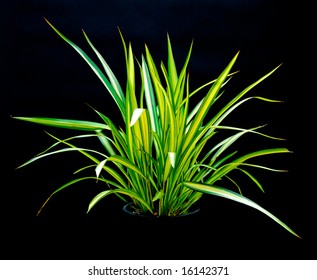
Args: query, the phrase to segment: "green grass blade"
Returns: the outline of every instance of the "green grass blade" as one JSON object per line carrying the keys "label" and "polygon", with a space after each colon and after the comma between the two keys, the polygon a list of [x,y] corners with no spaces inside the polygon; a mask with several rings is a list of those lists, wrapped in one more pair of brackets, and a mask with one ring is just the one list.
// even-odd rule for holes
{"label": "green grass blade", "polygon": [[192,142],[194,137],[202,123],[204,118],[205,117],[217,94],[222,85],[227,77],[237,58],[239,53],[237,53],[220,75],[212,86],[211,88],[205,97],[194,118],[189,129],[184,142],[183,148],[186,149],[191,142]]}
{"label": "green grass blade", "polygon": [[105,129],[109,130],[110,129],[107,125],[95,122],[85,121],[81,120],[63,119],[54,118],[32,117],[11,117],[20,120],[26,121],[43,125],[51,126],[61,128],[71,129],[75,130],[94,131],[99,131]]}
{"label": "green grass blade", "polygon": [[[42,205],[38,211],[36,215],[38,216],[44,207],[52,197],[55,194],[64,189],[68,187],[84,180],[92,179],[96,180],[98,178],[94,177],[82,177],[73,180],[63,185],[54,191],[46,200]],[[103,181],[109,184],[109,181],[102,178],[99,179]]]}
{"label": "green grass blade", "polygon": [[[78,148],[74,145],[70,143],[65,140],[62,140],[48,133],[47,133],[48,135],[59,142],[69,146],[75,150],[76,149],[78,149],[78,153],[79,152],[94,162],[94,163],[99,164],[100,161],[87,152],[88,149],[85,150],[85,149]],[[103,157],[108,157],[105,155],[100,153]],[[92,150],[90,151],[99,153],[98,152],[94,150]],[[43,155],[43,154],[44,153],[40,154]]]}
{"label": "green grass blade", "polygon": [[[73,136],[63,140],[65,142],[71,141],[72,140],[86,138],[93,137],[97,137],[97,135],[95,134],[82,134],[84,135],[79,135]],[[58,145],[64,143],[60,141],[57,141],[45,150],[41,152],[38,154],[36,155],[40,155],[45,153],[52,149]],[[45,130],[45,134],[46,132],[50,137],[51,135],[47,132]]]}
{"label": "green grass blade", "polygon": [[234,107],[232,106],[253,88],[259,84],[264,80],[267,78],[277,70],[281,65],[279,65],[276,67],[268,73],[250,85],[248,86],[243,90],[235,97],[220,110],[210,122],[212,124],[218,125],[231,111],[239,106],[244,102],[253,98],[261,99],[262,100],[272,102],[281,102],[279,101],[266,99],[266,98],[255,96],[250,97],[243,100],[237,105],[237,103]]}
{"label": "green grass blade", "polygon": [[87,213],[102,199],[111,194],[117,193],[129,196],[130,197],[137,200],[143,205],[153,214],[153,211],[150,205],[135,192],[131,190],[125,189],[116,189],[112,190],[107,190],[100,193],[95,196],[90,203],[88,209]]}
{"label": "green grass blade", "polygon": [[23,164],[17,167],[18,168],[16,169],[21,168],[35,161],[45,157],[60,153],[75,151],[84,152],[90,152],[98,154],[104,157],[108,157],[107,156],[95,150],[82,148],[77,148],[73,147],[75,148],[65,148],[55,151],[43,154],[40,155],[33,158],[29,160]]}
{"label": "green grass blade", "polygon": [[209,185],[191,182],[183,182],[183,185],[193,190],[225,198],[241,203],[256,209],[263,213],[272,219],[288,231],[297,237],[299,238],[301,237],[297,234],[278,218],[262,207],[251,200],[239,194],[227,189],[213,186]]}
{"label": "green grass blade", "polygon": [[178,76],[175,62],[171,45],[170,38],[167,34],[168,48],[168,75],[172,92],[175,90],[178,80]]}
{"label": "green grass blade", "polygon": [[186,58],[185,62],[181,71],[178,78],[176,86],[174,90],[174,103],[176,108],[180,107],[184,98],[184,85],[186,84],[186,80],[187,68],[191,55],[193,44],[193,42],[192,42]]}
{"label": "green grass blade", "polygon": [[108,156],[107,161],[109,161],[114,162],[122,165],[128,168],[132,171],[137,173],[138,174],[142,177],[146,179],[146,178],[140,169],[132,162],[126,158],[118,155],[114,155],[109,157]]}
{"label": "green grass blade", "polygon": [[159,126],[159,122],[157,113],[157,109],[155,97],[151,80],[148,68],[145,60],[143,56],[142,57],[142,68],[144,81],[145,93],[145,98],[147,106],[147,108],[149,112],[150,119],[152,130],[160,135],[161,130]]}
{"label": "green grass blade", "polygon": [[115,90],[109,81],[103,73],[95,63],[89,58],[85,52],[65,36],[56,28],[45,18],[44,17],[45,20],[54,31],[65,41],[72,47],[74,48],[79,55],[83,58],[93,71],[96,75],[99,78],[113,98],[117,105],[120,110],[123,117],[125,116],[125,106],[123,101],[122,101],[120,96]]}
{"label": "green grass blade", "polygon": [[266,170],[276,172],[288,172],[288,170],[282,169],[275,169],[260,165],[254,164],[242,163],[241,166],[243,165],[244,166],[248,166],[252,167]]}
{"label": "green grass blade", "polygon": [[120,132],[110,119],[103,114],[95,110],[95,111],[102,119],[107,125],[109,128],[112,134],[114,145],[118,151],[121,155],[126,155],[128,150],[128,146],[127,146],[125,134],[122,131]]}
{"label": "green grass blade", "polygon": [[211,185],[225,175],[240,165],[245,161],[255,157],[272,154],[283,153],[289,153],[290,151],[285,148],[274,148],[270,149],[261,150],[253,152],[252,152],[238,158],[227,164],[222,166],[223,167],[218,168],[206,182],[207,184],[211,184]]}
{"label": "green grass blade", "polygon": [[[146,54],[146,58],[148,69],[153,81],[154,92],[156,93],[157,103],[158,106],[160,119],[162,124],[165,124],[165,120],[164,116],[165,106],[164,98],[161,92],[161,85],[162,85],[158,71],[150,52],[147,46],[145,46]],[[164,127],[161,128],[164,130]]]}
{"label": "green grass blade", "polygon": [[125,102],[125,97],[121,87],[116,77],[111,69],[103,57],[99,52],[94,46],[90,40],[85,32],[83,30],[83,33],[87,41],[99,59],[111,83],[111,84],[122,101],[123,102]]}
{"label": "green grass blade", "polygon": [[241,168],[236,168],[241,171],[249,177],[259,188],[263,193],[265,192],[262,186],[258,180],[251,174],[247,171]]}
{"label": "green grass blade", "polygon": [[108,137],[105,136],[101,131],[97,131],[96,133],[98,138],[102,144],[109,153],[111,155],[113,155],[117,153],[114,151],[110,141],[109,141]]}

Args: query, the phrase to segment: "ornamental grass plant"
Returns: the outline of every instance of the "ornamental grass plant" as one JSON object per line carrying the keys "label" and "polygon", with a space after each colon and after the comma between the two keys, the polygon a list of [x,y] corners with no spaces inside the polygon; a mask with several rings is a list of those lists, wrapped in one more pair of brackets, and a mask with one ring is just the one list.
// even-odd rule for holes
{"label": "ornamental grass plant", "polygon": [[[237,73],[232,71],[239,54],[235,55],[219,76],[195,89],[191,89],[188,69],[193,43],[189,46],[189,50],[182,68],[178,72],[174,58],[171,41],[167,34],[167,63],[156,64],[147,45],[145,45],[145,52],[139,60],[134,54],[131,43],[126,43],[119,29],[125,58],[126,76],[126,84],[121,84],[102,55],[95,47],[83,30],[83,35],[96,56],[99,66],[78,46],[66,37],[47,20],[51,28],[83,58],[100,80],[118,108],[124,126],[120,128],[111,117],[92,108],[100,118],[100,122],[42,117],[13,117],[17,119],[48,126],[79,131],[74,136],[64,139],[48,133],[54,140],[54,144],[23,164],[19,168],[46,157],[58,154],[77,152],[87,159],[87,163],[75,172],[78,177],[57,188],[48,198],[39,210],[38,214],[54,194],[85,180],[91,180],[92,185],[97,181],[104,184],[104,189],[93,198],[88,206],[88,212],[98,203],[106,203],[107,196],[114,195],[127,202],[133,202],[134,211],[143,215],[164,216],[175,216],[187,214],[193,205],[200,200],[204,193],[229,199],[259,210],[295,236],[299,237],[293,230],[271,213],[256,203],[242,195],[243,186],[236,180],[232,171],[239,172],[248,179],[249,183],[263,191],[260,181],[252,174],[252,170],[279,172],[283,171],[254,163],[253,159],[269,155],[289,153],[288,149],[282,147],[254,150],[242,154],[234,148],[236,143],[249,134],[278,141],[282,139],[259,132],[263,126],[248,128],[224,125],[223,121],[239,107],[249,101],[254,100],[261,102],[280,102],[263,97],[248,95],[250,91],[277,70],[278,66],[230,98],[228,102],[221,104],[225,86]],[[101,149],[92,149],[75,143],[79,139],[87,141],[98,138]],[[89,171],[91,176],[82,175]],[[193,100],[198,100],[197,104],[192,104]]]}

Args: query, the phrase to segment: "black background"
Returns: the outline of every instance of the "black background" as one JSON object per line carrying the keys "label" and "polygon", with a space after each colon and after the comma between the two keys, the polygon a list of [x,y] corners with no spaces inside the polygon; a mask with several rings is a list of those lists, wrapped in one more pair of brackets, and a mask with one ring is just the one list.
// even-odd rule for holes
{"label": "black background", "polygon": [[[317,259],[313,225],[315,216],[313,166],[307,158],[314,159],[313,141],[307,132],[311,129],[313,93],[309,87],[310,77],[310,43],[304,34],[309,31],[308,17],[298,8],[282,1],[247,0],[241,1],[144,1],[95,1],[35,1],[14,1],[2,5],[2,57],[1,78],[3,100],[1,106],[2,132],[2,184],[1,191],[3,247],[1,251],[1,259]],[[170,35],[176,59],[180,67],[194,38],[194,47],[190,64],[191,86],[194,88],[216,77],[239,49],[240,53],[235,69],[240,71],[227,91],[233,95],[283,62],[282,67],[254,90],[254,94],[285,101],[278,104],[252,102],[238,110],[230,120],[235,124],[247,127],[268,123],[265,132],[288,139],[281,143],[267,140],[267,145],[278,145],[289,148],[293,153],[264,160],[274,168],[289,169],[288,173],[262,172],[260,178],[267,193],[263,194],[246,186],[245,193],[285,222],[304,239],[297,239],[260,212],[237,203],[218,198],[204,196],[201,202],[202,212],[187,224],[159,224],[132,222],[121,213],[122,202],[114,197],[106,198],[87,215],[86,210],[89,202],[100,189],[97,184],[90,183],[74,186],[54,196],[38,218],[36,212],[51,192],[74,177],[71,173],[86,163],[79,155],[71,154],[61,155],[40,161],[21,169],[15,168],[53,143],[44,130],[63,138],[72,133],[13,120],[10,116],[39,116],[99,120],[86,103],[115,119],[118,113],[111,98],[92,71],[72,48],[59,38],[44,21],[44,16],[64,34],[92,55],[80,29],[85,31],[112,68],[123,86],[125,80],[124,55],[117,27],[121,29],[126,41],[131,41],[136,55],[140,59],[146,42],[157,62],[166,60],[166,33]],[[253,148],[248,140],[240,142],[238,149]]]}

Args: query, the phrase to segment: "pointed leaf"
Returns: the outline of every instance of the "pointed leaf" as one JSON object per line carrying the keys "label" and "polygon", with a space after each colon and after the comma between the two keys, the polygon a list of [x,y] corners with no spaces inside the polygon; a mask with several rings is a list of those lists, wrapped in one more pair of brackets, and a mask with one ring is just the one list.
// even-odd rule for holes
{"label": "pointed leaf", "polygon": [[79,54],[86,62],[101,81],[107,89],[115,101],[119,108],[123,117],[125,116],[125,107],[123,101],[122,101],[120,96],[115,90],[109,81],[96,64],[89,58],[85,52],[65,36],[56,28],[45,18],[44,17],[45,20],[54,31],[66,42],[76,50]]}
{"label": "pointed leaf", "polygon": [[81,120],[63,119],[52,118],[34,117],[12,117],[19,120],[21,120],[31,122],[43,125],[52,126],[60,128],[72,129],[76,130],[95,131],[99,131],[105,129],[109,130],[109,128],[107,125],[95,122],[85,121]]}
{"label": "pointed leaf", "polygon": [[31,159],[26,162],[18,167],[16,168],[20,168],[25,166],[41,158],[46,157],[51,155],[60,153],[64,152],[77,151],[81,152],[82,151],[87,152],[91,152],[96,153],[103,156],[103,157],[107,157],[107,156],[97,151],[89,149],[79,148],[64,148],[62,149],[48,153],[42,154]]}
{"label": "pointed leaf", "polygon": [[156,102],[151,80],[148,68],[145,60],[143,56],[142,57],[142,67],[144,84],[145,96],[146,103],[150,118],[152,130],[160,135],[159,125]]}
{"label": "pointed leaf", "polygon": [[154,197],[152,201],[153,202],[154,202],[159,199],[163,197],[164,196],[164,192],[161,190],[157,192]]}
{"label": "pointed leaf", "polygon": [[[41,207],[38,211],[36,215],[38,216],[44,207],[52,197],[53,195],[62,190],[81,181],[89,179],[97,179],[94,177],[81,177],[83,178],[78,178],[71,181],[63,185],[53,192],[46,200],[42,205]],[[108,181],[104,179],[100,179],[104,181],[104,182],[108,182]]]}
{"label": "pointed leaf", "polygon": [[294,235],[300,238],[300,236],[298,235],[284,223],[282,221],[265,209],[251,200],[239,194],[227,189],[213,186],[209,185],[191,182],[183,182],[183,185],[193,190],[213,195],[229,199],[249,206],[258,210],[266,215],[272,219],[287,230],[288,231]]}
{"label": "pointed leaf", "polygon": [[184,145],[184,149],[186,149],[191,142],[192,142],[193,138],[200,127],[208,111],[220,89],[222,85],[225,81],[238,56],[239,52],[238,52],[223,71],[212,86],[211,88],[203,100],[203,101],[198,110],[193,120],[186,136]]}
{"label": "pointed leaf", "polygon": [[172,48],[169,36],[167,36],[168,42],[168,71],[169,79],[172,90],[173,92],[175,89],[177,84],[178,78],[177,71],[174,59],[173,54]]}
{"label": "pointed leaf", "polygon": [[106,160],[121,164],[126,167],[142,176],[144,179],[145,177],[142,171],[132,162],[126,158],[118,155],[113,155],[115,156],[111,156]]}
{"label": "pointed leaf", "polygon": [[135,192],[131,190],[125,189],[116,189],[112,190],[107,190],[100,193],[95,196],[91,201],[89,205],[87,213],[102,199],[111,194],[116,193],[123,194],[128,196],[139,201],[142,204],[152,213],[153,213],[153,211],[148,203],[143,199]]}
{"label": "pointed leaf", "polygon": [[111,155],[117,154],[114,152],[116,151],[114,151],[109,139],[101,132],[99,131],[96,132],[98,138],[102,144],[106,149],[109,153]]}
{"label": "pointed leaf", "polygon": [[111,83],[111,84],[123,102],[125,101],[125,97],[122,90],[120,85],[117,79],[109,66],[97,49],[94,46],[90,40],[85,32],[83,30],[83,33],[87,41],[96,54],[100,61],[104,69],[108,76]]}

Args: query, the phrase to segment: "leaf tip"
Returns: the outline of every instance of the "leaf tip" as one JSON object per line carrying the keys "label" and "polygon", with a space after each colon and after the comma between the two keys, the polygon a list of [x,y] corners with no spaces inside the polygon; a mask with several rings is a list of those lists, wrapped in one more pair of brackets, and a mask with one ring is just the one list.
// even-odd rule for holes
{"label": "leaf tip", "polygon": [[49,24],[51,27],[52,25],[48,19],[44,16],[43,15],[43,19],[47,22],[45,23]]}

